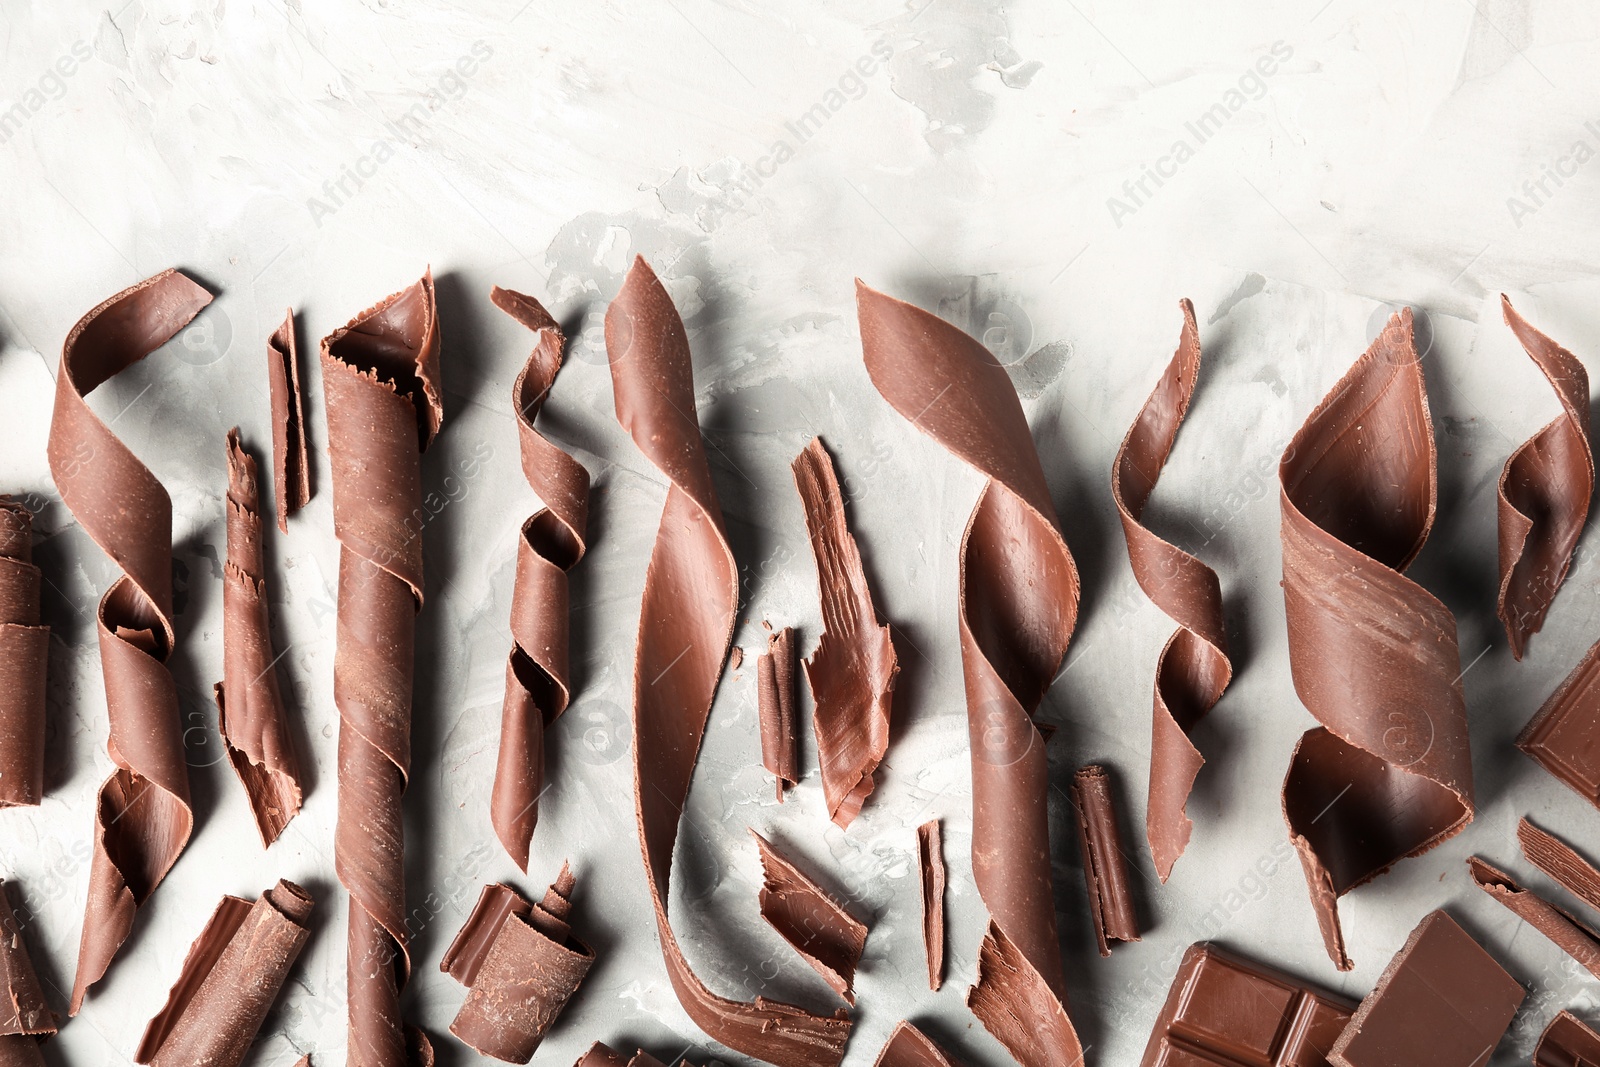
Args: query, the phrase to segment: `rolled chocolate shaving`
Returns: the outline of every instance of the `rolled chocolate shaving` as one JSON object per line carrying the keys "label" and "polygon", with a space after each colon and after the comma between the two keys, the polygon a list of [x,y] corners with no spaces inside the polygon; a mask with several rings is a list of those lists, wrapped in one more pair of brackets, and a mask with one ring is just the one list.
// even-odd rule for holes
{"label": "rolled chocolate shaving", "polygon": [[1565,842],[1524,818],[1519,822],[1518,836],[1524,856],[1540,870],[1596,911],[1600,911],[1600,872]]}
{"label": "rolled chocolate shaving", "polygon": [[565,339],[556,322],[535,299],[497,286],[491,292],[491,302],[535,333],[535,345],[513,388],[523,473],[545,505],[524,522],[519,540],[510,621],[514,644],[508,658],[499,753],[491,799],[491,820],[502,846],[525,872],[544,782],[544,731],[567,708],[570,698],[568,572],[584,555],[590,479],[584,466],[537,431],[534,424],[561,366]]}
{"label": "rolled chocolate shaving", "polygon": [[1521,660],[1530,636],[1539,631],[1568,571],[1574,549],[1586,523],[1594,485],[1595,469],[1589,434],[1589,384],[1585,369],[1575,356],[1529,324],[1502,293],[1503,318],[1554,390],[1564,412],[1521,445],[1507,460],[1498,484],[1499,557],[1500,581],[1497,612],[1505,628],[1514,658]]}
{"label": "rolled chocolate shaving", "polygon": [[1600,642],[1596,642],[1547,699],[1517,738],[1516,745],[1550,774],[1594,805],[1600,808]]}
{"label": "rolled chocolate shaving", "polygon": [[1600,978],[1600,936],[1569,912],[1516,883],[1507,873],[1474,856],[1467,859],[1470,875],[1476,885],[1555,944],[1594,975]]}
{"label": "rolled chocolate shaving", "polygon": [[987,477],[961,542],[958,614],[972,753],[974,879],[992,920],[980,950],[979,978],[968,994],[968,1006],[1024,1067],[1077,1063],[1083,1056],[1077,1035],[1068,1017],[1051,877],[1047,807],[1048,775],[1044,738],[1032,718],[1059,666],[1076,620],[1079,586],[1075,564],[1063,538],[1017,394],[1004,368],[976,340],[932,315],[856,283],[865,365],[877,389],[903,416]]}
{"label": "rolled chocolate shaving", "polygon": [[1600,1067],[1600,1035],[1569,1012],[1563,1011],[1553,1018],[1542,1034],[1533,1053],[1533,1067]]}
{"label": "rolled chocolate shaving", "polygon": [[272,651],[268,600],[266,593],[256,460],[241,447],[237,426],[226,435],[229,481],[227,496],[227,553],[224,568],[224,680],[215,685],[219,726],[230,761],[246,791],[264,847],[270,846],[300,809],[302,796],[297,759],[287,730],[286,714],[274,667],[278,658]]}
{"label": "rolled chocolate shaving", "polygon": [[134,1058],[137,1063],[163,1067],[237,1067],[243,1060],[309,935],[307,923],[315,901],[302,888],[283,879],[253,902],[226,895],[191,948],[163,1009],[149,1022]]}
{"label": "rolled chocolate shaving", "polygon": [[594,951],[572,934],[569,921],[574,878],[565,862],[556,882],[549,887],[540,904],[532,904],[510,887],[496,883],[485,887],[478,902],[441,961],[440,969],[468,987],[468,994],[451,1025],[451,1032],[478,1052],[506,1062],[527,1063],[594,963]]}
{"label": "rolled chocolate shaving", "polygon": [[284,321],[270,337],[268,343],[268,371],[274,466],[274,490],[279,530],[287,533],[287,515],[307,505],[311,497],[310,468],[306,438],[293,313],[289,308]]}
{"label": "rolled chocolate shaving", "polygon": [[166,665],[173,649],[170,498],[163,486],[86,404],[87,393],[168,341],[211,301],[211,295],[180,273],[170,269],[117,294],[79,319],[64,343],[48,445],[50,470],[64,502],[81,527],[122,571],[100,600],[97,621],[109,723],[108,754],[117,768],[100,788],[84,922],[69,1014],[77,1014],[89,986],[101,978],[131,929],[135,912],[161,882],[187,843],[193,824],[176,686]]}
{"label": "rolled chocolate shaving", "polygon": [[793,628],[785,627],[769,635],[767,649],[757,658],[758,709],[763,765],[776,778],[776,797],[779,803],[783,802],[785,790],[798,782],[798,766],[794,668],[796,655]]}
{"label": "rolled chocolate shaving", "polygon": [[898,1023],[876,1059],[874,1067],[959,1067],[958,1061],[954,1061],[934,1042],[911,1022],[904,1020]]}
{"label": "rolled chocolate shaving", "polygon": [[937,991],[942,983],[944,964],[944,896],[946,885],[946,870],[942,855],[942,837],[940,820],[934,819],[918,827],[918,845],[923,934],[929,979],[929,989]]}
{"label": "rolled chocolate shaving", "polygon": [[849,1004],[854,1006],[853,977],[865,944],[868,928],[848,913],[840,902],[822,888],[760,834],[750,830],[758,845],[764,880],[759,895],[761,917]]}
{"label": "rolled chocolate shaving", "polygon": [[632,743],[635,801],[644,865],[667,971],[686,1013],[711,1037],[742,1053],[788,1067],[833,1067],[840,1062],[851,1022],[843,1010],[828,1018],[761,997],[749,1004],[714,995],[693,972],[669,925],[666,905],[674,844],[712,700],[730,642],[737,606],[738,576],[706,460],[696,414],[691,360],[683,324],[664,289],[642,257],[637,259],[607,312],[605,330],[618,420],[649,460],[669,478],[669,489],[645,577],[634,673],[634,719]]}
{"label": "rolled chocolate shaving", "polygon": [[413,285],[379,302],[321,341],[321,359],[332,482],[334,523],[340,556],[334,697],[340,716],[335,868],[350,896],[347,957],[349,1062],[354,1067],[394,1067],[433,1060],[427,1037],[403,1023],[398,997],[410,973],[405,912],[401,800],[408,779],[415,617],[423,602],[421,455],[434,438],[443,416],[439,393],[439,335],[431,271]]}
{"label": "rolled chocolate shaving", "polygon": [[1180,301],[1183,323],[1178,349],[1120,445],[1111,475],[1112,494],[1119,511],[1134,575],[1146,595],[1179,625],[1159,654],[1156,666],[1146,835],[1159,878],[1164,884],[1190,839],[1193,824],[1184,810],[1194,782],[1205,761],[1188,735],[1220,698],[1231,678],[1219,581],[1213,569],[1142,526],[1142,515],[1175,441],[1195,389],[1202,360],[1192,302],[1186,299]]}
{"label": "rolled chocolate shaving", "polygon": [[12,910],[5,881],[0,881],[0,1063],[7,1067],[43,1067],[44,1062],[39,1050],[39,1040],[57,1032],[57,1017],[48,1005],[22,935],[21,925]]}
{"label": "rolled chocolate shaving", "polygon": [[20,502],[0,494],[0,808],[38,805],[43,799],[46,686],[49,628],[40,624],[41,572],[32,562],[32,515]]}
{"label": "rolled chocolate shaving", "polygon": [[857,545],[846,524],[843,501],[832,460],[817,437],[792,462],[792,470],[803,506],[817,570],[823,629],[817,648],[803,664],[814,699],[813,723],[826,805],[832,822],[847,828],[873,788],[873,774],[887,750],[893,685],[899,669],[889,627],[878,623]]}
{"label": "rolled chocolate shaving", "polygon": [[1284,816],[1303,865],[1329,956],[1341,971],[1351,968],[1338,918],[1337,897],[1383,874],[1399,860],[1424,853],[1459,832],[1473,817],[1472,772],[1454,616],[1442,603],[1402,574],[1426,542],[1435,514],[1435,445],[1409,310],[1398,313],[1294,435],[1280,462],[1283,577],[1292,676],[1299,698],[1322,726],[1305,733],[1297,747],[1283,787]]}
{"label": "rolled chocolate shaving", "polygon": [[1075,774],[1071,788],[1071,799],[1076,810],[1088,898],[1098,950],[1102,958],[1111,956],[1109,941],[1132,942],[1141,939],[1118,831],[1115,808],[1106,771],[1100,765],[1087,765]]}
{"label": "rolled chocolate shaving", "polygon": [[637,1050],[632,1057],[625,1057],[605,1043],[597,1041],[576,1061],[574,1067],[666,1067],[661,1062],[643,1050]]}

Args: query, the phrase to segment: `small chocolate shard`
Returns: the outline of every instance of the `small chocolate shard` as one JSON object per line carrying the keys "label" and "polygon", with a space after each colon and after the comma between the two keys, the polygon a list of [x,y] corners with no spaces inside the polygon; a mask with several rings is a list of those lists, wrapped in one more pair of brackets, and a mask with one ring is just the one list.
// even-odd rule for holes
{"label": "small chocolate shard", "polygon": [[1596,642],[1546,700],[1516,740],[1516,745],[1555,778],[1600,809],[1600,642]]}
{"label": "small chocolate shard", "polygon": [[574,1067],[667,1067],[644,1050],[638,1050],[630,1057],[625,1057],[605,1043],[597,1041],[575,1062]]}
{"label": "small chocolate shard", "polygon": [[795,711],[795,642],[792,628],[785,627],[769,634],[767,649],[757,658],[758,710],[763,766],[776,777],[776,799],[782,804],[785,790],[798,782],[797,721]]}
{"label": "small chocolate shard", "polygon": [[1102,957],[1110,957],[1110,941],[1133,942],[1141,939],[1122,849],[1108,774],[1103,766],[1091,764],[1082,768],[1075,774],[1071,788],[1071,798],[1076,810],[1086,885],[1098,950]]}
{"label": "small chocolate shard", "polygon": [[311,498],[311,476],[306,437],[293,312],[288,308],[284,321],[269,338],[267,352],[274,467],[274,490],[279,530],[286,533],[289,514],[305,506]]}
{"label": "small chocolate shard", "polygon": [[759,897],[761,914],[771,927],[791,945],[846,1002],[854,1007],[853,976],[866,942],[868,928],[849,914],[843,906],[762,836],[750,830],[758,845],[764,880]]}
{"label": "small chocolate shard", "polygon": [[934,1042],[911,1022],[904,1020],[898,1023],[876,1059],[874,1067],[961,1067],[958,1061],[953,1060]]}
{"label": "small chocolate shard", "polygon": [[1533,1067],[1600,1067],[1600,1035],[1569,1012],[1563,1010],[1550,1023],[1542,1033],[1533,1054]]}
{"label": "small chocolate shard", "polygon": [[1475,856],[1467,859],[1470,874],[1475,884],[1600,979],[1600,935],[1569,912],[1516,883],[1507,873]]}
{"label": "small chocolate shard", "polygon": [[32,562],[32,515],[18,500],[0,495],[0,808],[38,805],[43,798],[46,715],[46,674],[50,630],[40,622],[42,572]]}
{"label": "small chocolate shard", "polygon": [[1523,817],[1518,826],[1518,837],[1525,857],[1539,869],[1596,911],[1600,911],[1600,872],[1565,842]]}
{"label": "small chocolate shard", "polygon": [[1035,966],[992,918],[980,946],[977,979],[966,993],[966,1004],[985,1027],[1024,1067],[1061,1064],[1065,1067],[1080,1067],[1084,1062],[1081,1042],[1063,1004]]}
{"label": "small chocolate shard", "polygon": [[939,989],[943,979],[945,936],[944,899],[946,884],[946,870],[942,854],[942,829],[940,820],[934,819],[918,827],[918,844],[923,934],[929,979],[929,988],[935,991]]}
{"label": "small chocolate shard", "polygon": [[39,1041],[57,1032],[58,1017],[48,1006],[22,934],[22,928],[11,907],[7,884],[0,880],[0,1063],[8,1067],[43,1067],[44,1062],[39,1050]]}

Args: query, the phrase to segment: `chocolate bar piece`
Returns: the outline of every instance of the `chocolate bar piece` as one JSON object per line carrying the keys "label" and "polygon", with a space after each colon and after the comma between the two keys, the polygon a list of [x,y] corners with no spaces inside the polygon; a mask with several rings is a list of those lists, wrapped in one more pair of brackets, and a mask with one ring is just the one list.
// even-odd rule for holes
{"label": "chocolate bar piece", "polygon": [[1600,642],[1596,642],[1545,702],[1517,739],[1517,746],[1553,776],[1596,806],[1600,808]]}
{"label": "chocolate bar piece", "polygon": [[1600,1035],[1568,1012],[1563,1011],[1554,1018],[1542,1034],[1533,1054],[1533,1067],[1600,1067]]}

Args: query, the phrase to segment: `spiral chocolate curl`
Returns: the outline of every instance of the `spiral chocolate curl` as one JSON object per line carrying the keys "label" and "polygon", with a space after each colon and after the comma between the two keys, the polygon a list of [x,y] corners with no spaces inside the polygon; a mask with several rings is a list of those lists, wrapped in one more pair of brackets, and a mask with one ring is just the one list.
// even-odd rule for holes
{"label": "spiral chocolate curl", "polygon": [[632,749],[635,801],[644,865],[667,971],[678,998],[690,1017],[712,1038],[744,1054],[787,1067],[836,1067],[852,1024],[842,1008],[834,1017],[817,1016],[797,1007],[759,997],[753,1002],[738,1002],[714,994],[693,972],[668,922],[667,905],[673,847],[710,709],[732,634],[738,597],[738,576],[708,466],[696,413],[691,357],[683,324],[662,284],[640,256],[606,314],[605,332],[618,421],[670,485],[645,577],[635,663]]}
{"label": "spiral chocolate curl", "polygon": [[380,302],[322,340],[321,359],[332,482],[335,533],[341,545],[333,696],[340,715],[335,868],[350,897],[347,956],[348,1061],[354,1067],[389,1067],[432,1062],[432,1048],[424,1034],[403,1024],[398,997],[411,971],[405,922],[401,802],[409,771],[415,616],[423,602],[421,455],[432,442],[442,421],[439,369],[440,339],[431,271],[414,284]]}
{"label": "spiral chocolate curl", "polygon": [[1180,300],[1183,322],[1179,347],[1121,444],[1112,470],[1111,491],[1118,508],[1135,578],[1148,597],[1179,625],[1162,649],[1156,664],[1146,836],[1158,874],[1164,884],[1191,837],[1192,824],[1184,808],[1204,759],[1188,735],[1217,702],[1231,679],[1232,667],[1227,655],[1220,585],[1214,570],[1141,525],[1142,515],[1173,446],[1193,394],[1200,370],[1201,352],[1192,303]]}
{"label": "spiral chocolate curl", "polygon": [[980,949],[978,980],[968,992],[968,1007],[1024,1067],[1056,1067],[1083,1062],[1081,1044],[1068,1016],[1051,878],[1047,808],[1048,774],[1044,737],[1032,719],[1062,660],[1076,620],[1080,589],[1076,566],[1066,546],[1017,394],[1005,370],[977,340],[928,313],[856,282],[864,359],[873,384],[892,406],[925,433],[985,475],[986,481],[961,541],[958,614],[973,758],[973,877],[992,919]]}
{"label": "spiral chocolate curl", "polygon": [[0,495],[0,808],[38,805],[43,798],[46,689],[49,628],[40,624],[41,572],[32,562],[32,515],[18,500]]}
{"label": "spiral chocolate curl", "polygon": [[513,646],[508,659],[499,753],[491,800],[491,820],[502,846],[525,872],[544,782],[544,730],[567,708],[570,699],[568,571],[584,556],[590,480],[585,467],[538,432],[534,424],[561,366],[565,340],[556,322],[535,299],[497,286],[491,291],[491,302],[535,333],[535,346],[513,387],[523,474],[545,505],[523,524],[519,540],[511,614]]}
{"label": "spiral chocolate curl", "polygon": [[174,646],[171,575],[171,502],[166,490],[86,403],[86,394],[167,342],[212,300],[210,294],[179,272],[169,269],[113,296],[79,320],[64,343],[48,445],[48,463],[62,499],[82,528],[122,571],[100,600],[97,622],[109,722],[107,751],[117,768],[100,788],[84,923],[69,1014],[77,1014],[89,986],[101,978],[130,931],[136,911],[165,877],[188,841],[193,823],[176,685],[166,665]]}
{"label": "spiral chocolate curl", "polygon": [[1302,862],[1329,956],[1340,970],[1350,970],[1337,910],[1337,897],[1381,875],[1401,859],[1422,854],[1459,832],[1473,817],[1472,772],[1454,616],[1442,603],[1402,574],[1421,549],[1431,530],[1436,504],[1436,454],[1420,361],[1414,345],[1410,309],[1398,313],[1294,435],[1279,463],[1283,576],[1291,672],[1299,699],[1322,725],[1305,733],[1297,747],[1283,787],[1284,815]]}
{"label": "spiral chocolate curl", "polygon": [[1569,569],[1573,552],[1588,517],[1596,472],[1589,435],[1589,382],[1584,366],[1569,352],[1526,322],[1502,294],[1504,320],[1555,391],[1563,412],[1509,456],[1498,483],[1499,558],[1500,583],[1497,608],[1515,658],[1521,660],[1530,636],[1539,631]]}

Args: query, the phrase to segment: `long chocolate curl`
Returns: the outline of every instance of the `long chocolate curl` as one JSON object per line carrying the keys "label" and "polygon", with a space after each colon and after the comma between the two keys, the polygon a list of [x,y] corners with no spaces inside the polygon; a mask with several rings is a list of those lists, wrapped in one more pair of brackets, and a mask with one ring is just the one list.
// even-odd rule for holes
{"label": "long chocolate curl", "polygon": [[40,624],[41,572],[32,562],[32,515],[22,504],[7,496],[0,496],[0,807],[39,805],[43,796],[46,686],[49,628]]}
{"label": "long chocolate curl", "polygon": [[57,1017],[48,1005],[22,934],[22,927],[12,910],[5,882],[0,881],[0,1065],[7,1067],[43,1067],[44,1061],[39,1050],[39,1040],[57,1032]]}
{"label": "long chocolate curl", "polygon": [[1516,449],[1506,462],[1498,486],[1499,554],[1500,583],[1497,609],[1515,659],[1521,660],[1530,636],[1539,631],[1570,566],[1572,554],[1586,522],[1594,485],[1595,469],[1589,434],[1589,385],[1586,371],[1574,355],[1530,325],[1502,294],[1503,319],[1554,389],[1564,412]]}
{"label": "long chocolate curl", "polygon": [[1148,597],[1179,625],[1158,656],[1154,689],[1147,825],[1147,838],[1158,875],[1164,884],[1190,839],[1193,825],[1184,808],[1204,759],[1188,735],[1217,702],[1231,679],[1232,669],[1227,653],[1220,584],[1213,569],[1142,526],[1142,514],[1173,446],[1193,394],[1200,370],[1201,352],[1192,304],[1187,299],[1180,301],[1183,325],[1178,349],[1121,444],[1112,470],[1111,487],[1120,514],[1134,576]]}
{"label": "long chocolate curl", "polygon": [[259,489],[256,461],[242,447],[236,427],[227,434],[229,481],[227,496],[227,555],[224,571],[224,680],[215,686],[219,723],[230,761],[246,791],[264,847],[271,845],[302,806],[298,764],[287,730],[286,714],[274,668],[277,658],[272,651],[268,602],[265,588]]}
{"label": "long chocolate curl", "polygon": [[1068,1017],[1051,879],[1047,809],[1048,773],[1044,738],[1032,718],[1061,662],[1076,620],[1080,588],[1076,566],[1065,544],[1017,394],[1003,367],[975,339],[928,313],[856,283],[865,366],[878,390],[903,416],[987,477],[961,542],[958,614],[972,753],[974,879],[992,920],[980,949],[978,980],[968,993],[968,1006],[1024,1067],[1081,1063],[1082,1046]]}
{"label": "long chocolate curl", "polygon": [[738,597],[738,577],[707,463],[696,414],[691,359],[683,324],[659,280],[640,256],[607,312],[605,330],[618,420],[642,452],[669,480],[667,497],[645,577],[634,676],[633,760],[635,801],[643,859],[665,963],[678,998],[692,1019],[711,1037],[740,1052],[787,1067],[833,1067],[840,1062],[851,1023],[842,1009],[831,1019],[761,997],[748,1004],[717,996],[694,974],[670,927],[666,908],[673,847],[711,704],[732,634]]}
{"label": "long chocolate curl", "polygon": [[171,568],[171,503],[165,488],[85,403],[87,393],[164,344],[210,302],[211,295],[176,270],[168,270],[121,292],[89,312],[73,327],[64,344],[48,446],[50,469],[63,500],[82,528],[122,571],[100,600],[97,621],[110,730],[106,749],[117,768],[100,788],[84,922],[69,1014],[77,1014],[89,986],[101,978],[131,929],[135,912],[161,882],[188,841],[193,823],[176,685],[166,665],[173,648]]}
{"label": "long chocolate curl", "polygon": [[514,644],[508,659],[499,754],[491,800],[491,820],[502,846],[525,872],[544,779],[544,731],[565,709],[570,701],[568,572],[584,555],[590,478],[584,466],[536,431],[534,424],[561,366],[565,338],[553,318],[531,297],[495,286],[490,300],[536,334],[535,346],[513,387],[520,439],[520,454],[524,476],[545,504],[524,523],[519,541],[510,621]]}
{"label": "long chocolate curl", "polygon": [[1302,862],[1329,956],[1340,970],[1349,970],[1336,898],[1380,875],[1402,859],[1422,854],[1460,831],[1473,816],[1472,773],[1454,617],[1442,603],[1402,574],[1426,542],[1435,514],[1435,445],[1409,308],[1397,314],[1295,434],[1280,463],[1283,575],[1292,679],[1302,702],[1322,725],[1301,737],[1283,787],[1284,816]]}
{"label": "long chocolate curl", "polygon": [[435,437],[443,416],[439,382],[440,341],[431,271],[418,282],[366,310],[321,341],[321,360],[331,466],[335,533],[341,545],[334,692],[340,718],[335,867],[350,896],[347,959],[348,1007],[348,1058],[352,1067],[397,1067],[409,1063],[432,1063],[428,1038],[403,1024],[398,997],[411,971],[405,924],[401,799],[408,779],[415,617],[423,601],[421,455]]}

